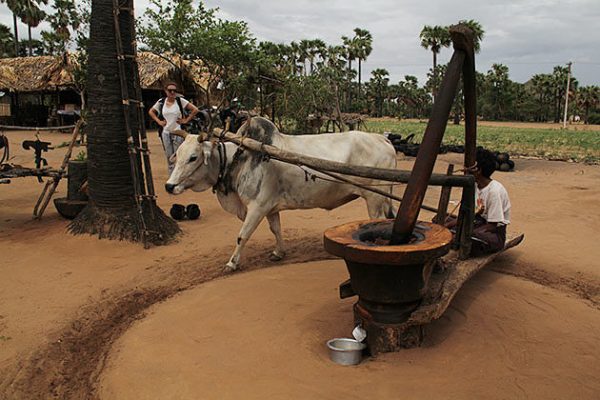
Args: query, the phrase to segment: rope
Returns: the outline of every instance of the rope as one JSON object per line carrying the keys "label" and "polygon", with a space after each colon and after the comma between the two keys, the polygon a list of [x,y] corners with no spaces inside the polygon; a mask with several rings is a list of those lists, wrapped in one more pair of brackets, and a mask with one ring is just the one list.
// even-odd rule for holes
{"label": "rope", "polygon": [[467,166],[465,165],[463,169],[458,170],[454,171],[455,173],[458,172],[472,172],[476,169],[478,165],[476,161],[473,165],[469,166]]}

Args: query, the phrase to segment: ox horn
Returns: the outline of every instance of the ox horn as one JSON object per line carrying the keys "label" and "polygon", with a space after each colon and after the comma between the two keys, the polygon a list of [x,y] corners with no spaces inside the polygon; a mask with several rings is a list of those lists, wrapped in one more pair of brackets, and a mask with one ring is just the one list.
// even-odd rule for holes
{"label": "ox horn", "polygon": [[189,133],[184,130],[176,130],[170,133],[173,135],[178,136],[185,139],[188,134]]}

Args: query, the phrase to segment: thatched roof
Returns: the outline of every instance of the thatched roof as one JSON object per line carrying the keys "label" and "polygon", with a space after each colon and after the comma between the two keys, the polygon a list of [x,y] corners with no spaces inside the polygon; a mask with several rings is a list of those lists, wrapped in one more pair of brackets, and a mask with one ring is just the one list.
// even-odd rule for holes
{"label": "thatched roof", "polygon": [[[74,80],[71,72],[77,61],[74,54],[69,54],[65,57],[57,56],[46,56],[7,58],[0,59],[0,90],[7,90],[17,92],[34,92],[53,91],[57,89],[63,89],[74,88]],[[149,52],[138,52],[138,64],[142,89],[152,89],[161,90],[165,82],[172,80],[179,81],[183,79],[188,80],[201,87],[206,87],[207,81],[201,69],[198,65],[183,60],[176,56],[170,56],[162,57]]]}
{"label": "thatched roof", "polygon": [[21,92],[34,92],[50,90],[58,87],[69,86],[72,84],[72,79],[69,73],[64,70],[62,57],[46,56],[39,56],[37,57],[21,57],[0,59],[0,89]]}

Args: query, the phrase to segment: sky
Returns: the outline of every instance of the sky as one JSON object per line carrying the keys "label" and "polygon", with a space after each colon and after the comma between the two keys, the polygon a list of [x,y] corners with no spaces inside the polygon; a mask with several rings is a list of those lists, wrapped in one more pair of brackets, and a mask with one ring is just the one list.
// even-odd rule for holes
{"label": "sky", "polygon": [[[385,68],[390,74],[390,83],[396,83],[406,75],[418,76],[420,86],[425,83],[427,73],[432,64],[432,53],[420,46],[419,34],[424,25],[450,25],[464,19],[474,19],[481,24],[485,32],[480,53],[476,55],[476,67],[479,72],[486,73],[494,62],[509,66],[509,76],[514,81],[525,82],[538,73],[551,73],[554,66],[573,62],[572,70],[580,85],[600,85],[600,0],[455,0],[423,0],[419,1],[391,0],[208,0],[204,3],[211,8],[219,7],[220,18],[245,21],[258,41],[265,40],[281,43],[319,38],[330,44],[341,44],[341,36],[353,36],[353,29],[357,27],[369,30],[373,37],[373,51],[363,66],[363,81],[368,80],[372,69]],[[4,4],[0,4],[0,22],[12,28],[12,17]],[[136,13],[140,16],[148,6],[149,0],[135,0]],[[451,57],[452,49],[442,49],[437,63],[446,63]],[[26,36],[26,26],[19,24],[20,35]],[[39,29],[35,29],[32,36],[39,37]]]}

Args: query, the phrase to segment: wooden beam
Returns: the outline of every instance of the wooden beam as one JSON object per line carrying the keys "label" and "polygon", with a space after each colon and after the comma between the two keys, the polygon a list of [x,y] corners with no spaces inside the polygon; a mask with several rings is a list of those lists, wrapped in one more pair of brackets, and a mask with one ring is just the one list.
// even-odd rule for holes
{"label": "wooden beam", "polygon": [[[269,155],[273,159],[301,166],[305,166],[317,170],[323,171],[323,170],[341,174],[381,180],[383,181],[407,183],[412,172],[400,170],[351,165],[334,161],[317,158],[283,150],[271,145],[267,145],[253,139],[240,136],[230,132],[221,132],[213,131],[213,136],[219,138],[232,142],[250,150]],[[473,187],[475,182],[473,176],[449,176],[442,174],[432,174],[428,183],[434,186]]]}

